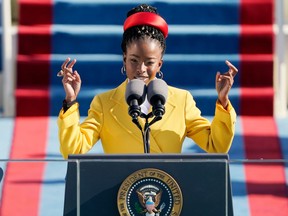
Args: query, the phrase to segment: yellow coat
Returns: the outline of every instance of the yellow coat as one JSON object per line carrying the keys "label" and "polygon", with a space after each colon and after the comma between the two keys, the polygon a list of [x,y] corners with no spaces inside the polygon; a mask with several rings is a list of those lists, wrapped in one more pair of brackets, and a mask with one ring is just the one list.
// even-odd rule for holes
{"label": "yellow coat", "polygon": [[[143,153],[144,151],[142,135],[140,129],[130,120],[132,120],[128,113],[128,106],[125,100],[126,81],[116,88],[101,94],[95,96],[90,106],[87,117],[80,125],[79,120],[80,118],[78,108],[79,104],[75,104],[64,113],[62,108],[59,114],[58,119],[60,150],[64,158],[68,158],[68,154],[79,154],[88,152],[100,138],[105,153]],[[196,106],[191,94],[187,91],[169,86],[167,101],[165,105],[165,113],[162,119],[151,126],[150,139],[150,149],[151,153],[180,153],[182,148],[182,144],[186,136],[194,140],[197,145],[207,152],[214,153],[227,153],[231,145],[234,136],[236,116],[235,111],[230,102],[226,111],[217,101],[215,112],[215,116],[211,124],[207,119],[202,117],[200,111]],[[140,117],[139,122],[143,127],[145,120]]]}

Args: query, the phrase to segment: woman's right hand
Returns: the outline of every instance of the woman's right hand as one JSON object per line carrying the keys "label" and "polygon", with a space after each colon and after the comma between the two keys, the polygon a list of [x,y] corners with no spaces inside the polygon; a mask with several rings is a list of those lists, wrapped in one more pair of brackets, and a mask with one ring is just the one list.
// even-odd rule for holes
{"label": "woman's right hand", "polygon": [[62,82],[66,95],[65,99],[67,102],[68,103],[72,101],[76,100],[77,97],[80,91],[81,85],[81,78],[77,71],[73,71],[73,67],[76,62],[76,59],[75,59],[70,62],[71,58],[67,58],[63,63],[61,67],[63,74]]}

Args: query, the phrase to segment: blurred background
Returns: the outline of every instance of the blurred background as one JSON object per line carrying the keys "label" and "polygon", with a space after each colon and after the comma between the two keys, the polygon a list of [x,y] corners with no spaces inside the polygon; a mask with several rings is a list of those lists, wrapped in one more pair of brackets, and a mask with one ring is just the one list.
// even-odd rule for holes
{"label": "blurred background", "polygon": [[[141,3],[147,3],[155,6],[170,26],[167,41],[167,48],[162,69],[164,79],[169,85],[184,88],[190,91],[203,115],[212,121],[217,97],[215,86],[215,75],[217,71],[226,72],[225,59],[229,60],[239,69],[233,88],[230,93],[230,99],[238,115],[235,136],[229,155],[235,215],[243,216],[256,215],[288,215],[287,187],[288,181],[288,67],[288,0],[167,0],[149,1],[109,0],[0,0],[0,58],[0,166],[3,171],[2,180],[0,175],[0,216],[31,215],[62,215],[65,183],[66,165],[59,152],[59,145],[57,137],[57,116],[61,108],[65,95],[60,78],[56,76],[64,60],[68,57],[78,59],[75,68],[81,75],[83,84],[78,98],[82,120],[86,115],[91,101],[94,95],[115,87],[125,79],[120,70],[122,66],[121,40],[123,31],[122,26],[125,20],[127,11]],[[203,153],[191,140],[186,139],[183,145],[183,153]],[[90,153],[103,153],[100,141]]]}

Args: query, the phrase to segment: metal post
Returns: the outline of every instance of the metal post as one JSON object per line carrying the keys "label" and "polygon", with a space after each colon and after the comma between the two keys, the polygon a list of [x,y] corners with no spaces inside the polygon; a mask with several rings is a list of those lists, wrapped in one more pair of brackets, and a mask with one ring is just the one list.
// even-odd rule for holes
{"label": "metal post", "polygon": [[1,2],[3,3],[2,8],[3,30],[3,38],[2,42],[3,52],[3,104],[4,116],[14,116],[15,114],[15,101],[14,97],[15,81],[15,61],[12,60],[16,58],[14,56],[13,58],[12,40],[12,36],[11,13],[11,1],[5,0]]}
{"label": "metal post", "polygon": [[274,116],[280,117],[284,117],[287,116],[287,69],[285,61],[285,52],[286,46],[285,42],[284,23],[284,1],[282,0],[276,0],[275,3],[275,28],[276,26],[275,33],[275,40],[276,38],[275,45],[275,62],[274,85],[275,92],[274,107]]}

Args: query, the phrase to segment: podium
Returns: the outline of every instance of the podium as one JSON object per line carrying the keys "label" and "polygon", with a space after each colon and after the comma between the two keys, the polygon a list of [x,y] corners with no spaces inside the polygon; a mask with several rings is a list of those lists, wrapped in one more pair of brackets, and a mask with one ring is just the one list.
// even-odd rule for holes
{"label": "podium", "polygon": [[156,215],[213,216],[217,215],[226,216],[233,216],[233,210],[231,186],[229,171],[228,158],[228,154],[129,154],[125,155],[117,154],[88,154],[84,155],[69,155],[65,189],[64,216],[86,216],[90,215],[113,216],[121,215],[129,216],[148,215],[149,208],[153,205],[154,211],[151,215]]}

